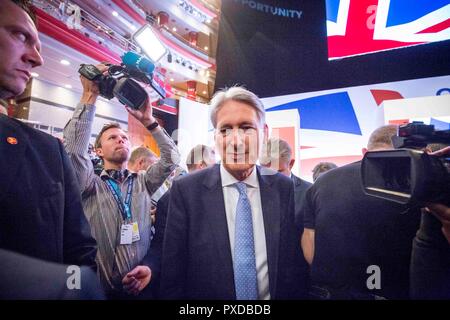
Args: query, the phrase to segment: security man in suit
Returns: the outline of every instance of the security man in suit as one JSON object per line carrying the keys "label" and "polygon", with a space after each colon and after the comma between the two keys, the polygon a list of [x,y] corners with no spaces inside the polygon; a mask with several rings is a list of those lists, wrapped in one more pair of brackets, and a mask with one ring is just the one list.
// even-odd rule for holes
{"label": "security man in suit", "polygon": [[[0,113],[0,248],[56,263],[88,266],[95,270],[96,241],[92,238],[81,204],[81,194],[70,162],[60,141],[49,135],[31,128],[19,121]],[[33,20],[33,15],[25,1],[0,0],[0,86],[0,99],[12,99],[23,92],[30,77],[31,69],[44,63],[40,54],[40,43],[37,30]],[[0,292],[5,283],[0,281]]]}

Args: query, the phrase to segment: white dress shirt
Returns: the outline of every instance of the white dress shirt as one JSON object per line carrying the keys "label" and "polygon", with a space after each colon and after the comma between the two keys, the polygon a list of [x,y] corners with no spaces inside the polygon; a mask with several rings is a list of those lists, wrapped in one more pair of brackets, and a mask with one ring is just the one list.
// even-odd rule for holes
{"label": "white dress shirt", "polygon": [[[260,191],[256,167],[254,167],[252,173],[243,181],[247,187],[247,195],[251,205],[255,250],[256,266],[259,298],[265,300],[269,300],[270,298],[266,242]],[[228,228],[232,258],[234,263],[235,222],[236,211],[239,193],[235,185],[239,181],[230,174],[221,163],[220,170]]]}

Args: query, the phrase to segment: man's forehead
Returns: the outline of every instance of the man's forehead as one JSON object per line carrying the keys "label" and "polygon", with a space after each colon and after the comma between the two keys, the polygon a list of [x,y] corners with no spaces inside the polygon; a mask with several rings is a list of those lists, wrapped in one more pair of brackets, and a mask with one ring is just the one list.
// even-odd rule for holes
{"label": "man's forehead", "polygon": [[244,117],[246,118],[236,119],[230,119],[226,118],[220,119],[218,117],[218,127],[231,126],[240,126],[251,125],[255,125],[259,122],[258,121],[257,117]]}
{"label": "man's forehead", "polygon": [[20,28],[28,32],[31,37],[40,51],[41,45],[39,38],[38,33],[36,26],[34,22],[26,11],[19,6],[15,4],[10,0],[0,0],[0,8],[2,8],[0,11],[0,27],[15,27]]}
{"label": "man's forehead", "polygon": [[17,4],[10,0],[0,0],[0,8],[3,10],[0,10],[0,16],[1,18],[0,23],[2,24],[13,21],[19,24],[24,24],[28,25],[36,30],[36,26],[31,18],[28,12],[27,12]]}
{"label": "man's forehead", "polygon": [[114,128],[110,128],[104,131],[104,135],[107,136],[109,136],[117,134],[123,135],[127,136],[126,132],[119,128],[118,128],[112,127]]}

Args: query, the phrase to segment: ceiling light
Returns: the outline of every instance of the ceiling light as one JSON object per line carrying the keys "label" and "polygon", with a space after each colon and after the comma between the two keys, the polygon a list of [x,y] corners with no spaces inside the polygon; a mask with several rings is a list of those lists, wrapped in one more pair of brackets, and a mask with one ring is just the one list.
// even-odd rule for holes
{"label": "ceiling light", "polygon": [[208,93],[205,91],[203,91],[203,94],[206,95]]}
{"label": "ceiling light", "polygon": [[178,30],[176,29],[178,28],[174,27],[172,28],[173,32],[176,32]]}
{"label": "ceiling light", "polygon": [[35,72],[31,72],[31,76],[37,78],[35,77],[39,77],[39,74]]}
{"label": "ceiling light", "polygon": [[67,66],[70,65],[70,62],[64,59],[63,59],[59,62],[62,64]]}
{"label": "ceiling light", "polygon": [[205,46],[204,49],[205,50],[207,51],[209,49],[208,46]]}
{"label": "ceiling light", "polygon": [[172,78],[169,79],[171,80],[169,81],[174,82],[174,79]]}
{"label": "ceiling light", "polygon": [[73,87],[69,84],[67,84],[66,83],[65,88],[70,89]]}
{"label": "ceiling light", "polygon": [[207,19],[206,21],[207,23],[211,23],[211,19]]}
{"label": "ceiling light", "polygon": [[113,16],[117,17],[119,15],[118,12],[114,11],[112,13]]}

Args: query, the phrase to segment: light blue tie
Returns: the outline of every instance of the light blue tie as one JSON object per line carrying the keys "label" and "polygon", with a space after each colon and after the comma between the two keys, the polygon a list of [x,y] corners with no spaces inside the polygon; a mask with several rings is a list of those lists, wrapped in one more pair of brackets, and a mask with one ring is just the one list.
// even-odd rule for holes
{"label": "light blue tie", "polygon": [[253,232],[251,205],[246,193],[246,185],[242,181],[235,184],[239,192],[239,197],[236,210],[235,235],[234,256],[234,273],[236,296],[236,300],[254,300],[258,299],[257,275],[256,270],[255,252]]}

